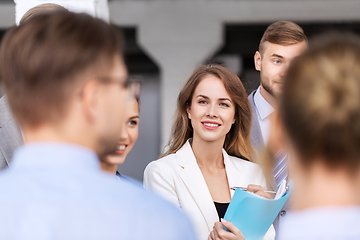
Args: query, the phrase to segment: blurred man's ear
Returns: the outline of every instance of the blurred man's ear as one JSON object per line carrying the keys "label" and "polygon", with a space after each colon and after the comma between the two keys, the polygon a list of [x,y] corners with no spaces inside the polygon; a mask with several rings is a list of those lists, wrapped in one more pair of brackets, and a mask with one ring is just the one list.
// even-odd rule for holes
{"label": "blurred man's ear", "polygon": [[100,83],[96,80],[88,80],[82,88],[80,98],[82,111],[84,115],[84,117],[87,121],[92,122],[94,121],[98,112],[99,100],[100,95],[99,92]]}

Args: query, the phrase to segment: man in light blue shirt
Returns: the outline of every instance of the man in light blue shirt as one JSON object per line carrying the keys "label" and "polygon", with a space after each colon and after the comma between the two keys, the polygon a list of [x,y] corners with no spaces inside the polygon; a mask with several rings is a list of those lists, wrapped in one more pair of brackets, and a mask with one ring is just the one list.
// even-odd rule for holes
{"label": "man in light blue shirt", "polygon": [[165,200],[126,181],[117,181],[115,177],[104,173],[100,170],[98,157],[116,150],[119,133],[123,122],[122,113],[128,94],[126,78],[127,74],[122,55],[122,40],[118,34],[118,30],[99,20],[86,15],[67,12],[56,12],[51,14],[42,14],[11,30],[5,35],[0,50],[0,71],[11,110],[20,125],[26,141],[15,153],[10,168],[3,171],[0,175],[0,239],[48,239],[110,239],[195,239],[195,234],[187,218],[178,210]]}

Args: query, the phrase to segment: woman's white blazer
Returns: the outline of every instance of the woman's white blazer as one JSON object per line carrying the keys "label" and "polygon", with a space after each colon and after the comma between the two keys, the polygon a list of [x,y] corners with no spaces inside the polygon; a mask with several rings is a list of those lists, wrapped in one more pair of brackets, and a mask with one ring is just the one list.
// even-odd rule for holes
{"label": "woman's white blazer", "polygon": [[[188,140],[181,149],[174,154],[169,155],[148,164],[144,173],[144,186],[151,189],[184,210],[192,222],[200,240],[206,240],[210,231],[212,230],[215,222],[219,221],[219,217],[212,198],[200,169],[198,165]],[[225,166],[229,187],[246,187],[250,184],[256,184],[266,187],[266,182],[261,169],[257,164],[228,155],[224,149],[222,149]],[[271,226],[264,239],[274,239],[275,233],[273,226]],[[235,192],[231,190],[231,198]]]}

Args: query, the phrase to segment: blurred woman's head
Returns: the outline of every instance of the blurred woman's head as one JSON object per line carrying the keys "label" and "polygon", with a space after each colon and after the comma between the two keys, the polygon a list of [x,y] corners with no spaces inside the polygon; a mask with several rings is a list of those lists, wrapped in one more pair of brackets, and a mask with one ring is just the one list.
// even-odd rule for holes
{"label": "blurred woman's head", "polygon": [[244,157],[248,159],[252,159],[252,147],[250,141],[250,136],[251,114],[246,92],[239,78],[233,72],[226,68],[219,65],[214,64],[200,67],[194,71],[179,94],[177,102],[177,109],[171,137],[169,144],[169,150],[164,155],[174,153],[182,147],[189,138],[193,137],[194,131],[188,113],[189,106],[191,108],[194,93],[200,82],[206,78],[213,77],[221,81],[227,93],[230,97],[235,109],[234,120],[235,120],[225,138],[224,147],[227,152],[231,155],[239,157]]}
{"label": "blurred woman's head", "polygon": [[324,165],[329,169],[345,169],[349,172],[358,171],[360,164],[360,43],[359,38],[352,35],[331,35],[319,39],[311,44],[310,49],[293,62],[288,71],[285,82],[283,96],[280,106],[280,116],[291,145],[299,159],[299,165],[305,170],[311,168],[315,163]]}
{"label": "blurred woman's head", "polygon": [[[103,170],[107,171],[112,172],[116,171],[118,165],[122,164],[125,160],[126,157],[131,150],[135,143],[138,137],[139,112],[139,99],[137,95],[133,99],[129,99],[125,104],[126,106],[124,116],[125,121],[121,130],[119,134],[119,139],[118,144],[117,151],[112,154],[107,155],[105,158],[101,159],[101,166]],[[133,95],[129,93],[129,95]]]}

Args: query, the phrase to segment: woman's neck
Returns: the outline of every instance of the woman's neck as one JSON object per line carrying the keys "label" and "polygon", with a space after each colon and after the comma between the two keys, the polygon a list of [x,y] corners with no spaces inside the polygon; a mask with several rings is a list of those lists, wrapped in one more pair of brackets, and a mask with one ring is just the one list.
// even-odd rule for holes
{"label": "woman's neck", "polygon": [[201,167],[206,168],[210,170],[214,168],[223,168],[224,166],[224,162],[222,153],[222,149],[224,142],[224,140],[215,141],[209,142],[205,141],[194,136],[192,144],[192,149],[198,164]]}
{"label": "woman's neck", "polygon": [[106,163],[108,162],[100,161],[100,165],[102,170],[111,174],[114,174],[115,175],[117,171],[117,165]]}
{"label": "woman's neck", "polygon": [[306,175],[302,176],[301,180],[297,181],[294,191],[293,199],[294,199],[293,206],[295,210],[299,210],[316,207],[325,206],[341,206],[360,205],[360,194],[358,190],[360,187],[360,180],[359,173],[352,175],[344,169],[329,170],[321,164],[314,164]]}

